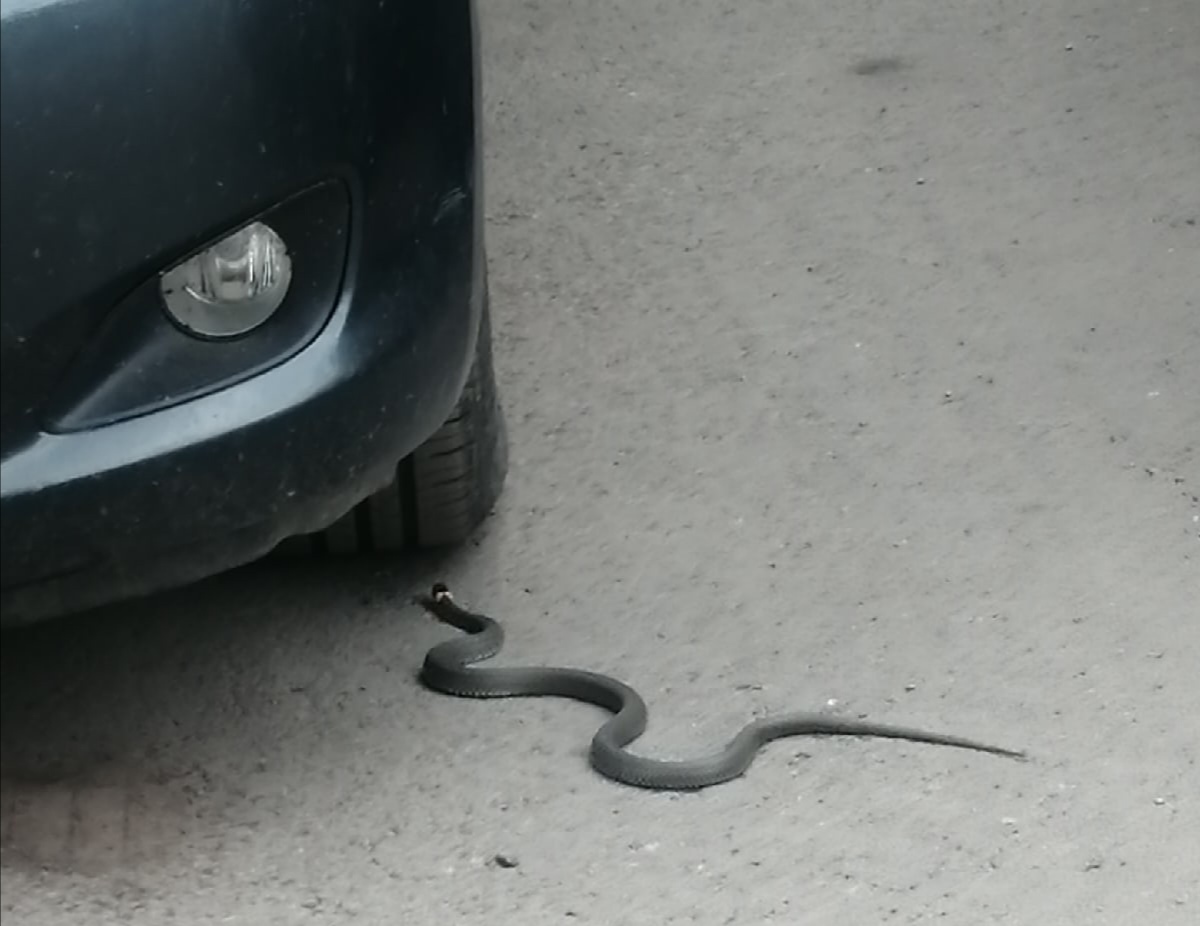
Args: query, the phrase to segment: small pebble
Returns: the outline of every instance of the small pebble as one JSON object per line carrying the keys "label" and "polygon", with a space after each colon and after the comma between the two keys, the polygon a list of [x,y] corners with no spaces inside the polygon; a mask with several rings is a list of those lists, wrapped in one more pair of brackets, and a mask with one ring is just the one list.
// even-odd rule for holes
{"label": "small pebble", "polygon": [[497,867],[505,869],[512,869],[518,867],[519,863],[515,857],[502,854],[496,854],[492,860]]}

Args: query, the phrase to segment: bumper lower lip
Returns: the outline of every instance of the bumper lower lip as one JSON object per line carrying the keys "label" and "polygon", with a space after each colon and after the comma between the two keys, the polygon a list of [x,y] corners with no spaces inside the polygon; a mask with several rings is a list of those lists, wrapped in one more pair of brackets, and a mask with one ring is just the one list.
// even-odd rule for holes
{"label": "bumper lower lip", "polygon": [[2,499],[4,530],[2,606],[4,626],[12,626],[201,578],[266,553],[285,537],[323,528],[392,476],[395,463],[438,427],[454,403],[469,361],[479,309],[477,288],[466,282],[456,288],[464,303],[423,315],[419,329],[348,366],[338,359],[340,314],[309,348],[280,367],[217,394],[142,417],[90,431],[46,436],[4,461]]}

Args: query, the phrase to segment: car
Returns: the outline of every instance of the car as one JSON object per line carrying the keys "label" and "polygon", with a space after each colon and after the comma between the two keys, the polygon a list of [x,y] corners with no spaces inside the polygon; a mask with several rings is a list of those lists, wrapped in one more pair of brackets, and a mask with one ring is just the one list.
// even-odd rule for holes
{"label": "car", "polygon": [[0,0],[0,532],[0,607],[7,628],[187,584],[293,544],[334,553],[369,549],[393,553],[462,542],[487,515],[506,481],[507,439],[493,368],[484,235],[478,34],[474,0],[375,0],[371,3],[210,0],[166,4],[149,0]]}

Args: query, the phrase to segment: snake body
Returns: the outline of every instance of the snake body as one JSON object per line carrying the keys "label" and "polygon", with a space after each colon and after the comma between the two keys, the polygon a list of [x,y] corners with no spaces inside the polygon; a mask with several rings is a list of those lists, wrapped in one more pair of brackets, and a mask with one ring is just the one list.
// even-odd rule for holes
{"label": "snake body", "polygon": [[590,747],[590,762],[598,773],[626,785],[653,790],[697,790],[725,782],[744,774],[763,745],[778,738],[809,735],[880,737],[968,749],[1023,760],[1025,753],[953,735],[857,720],[840,719],[817,713],[799,712],[749,722],[720,752],[698,759],[667,761],[638,756],[625,749],[645,731],[649,717],[645,702],[634,689],[612,677],[581,669],[553,667],[471,668],[501,651],[505,639],[502,626],[492,618],[466,610],[455,603],[445,585],[438,584],[428,597],[418,598],[419,603],[440,620],[465,632],[466,636],[436,645],[427,653],[420,673],[423,684],[438,692],[466,698],[559,697],[590,703],[614,714],[595,734]]}

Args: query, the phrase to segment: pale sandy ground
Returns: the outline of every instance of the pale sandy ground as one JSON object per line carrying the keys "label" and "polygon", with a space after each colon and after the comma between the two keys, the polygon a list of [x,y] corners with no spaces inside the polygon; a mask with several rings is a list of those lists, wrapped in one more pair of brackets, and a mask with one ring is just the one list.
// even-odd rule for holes
{"label": "pale sandy ground", "polygon": [[[514,443],[510,489],[479,543],[443,563],[251,569],[187,592],[6,638],[3,656],[3,905],[5,926],[75,924],[808,924],[1192,924],[1200,921],[1197,747],[1200,743],[1200,2],[1076,0],[1049,3],[493,0],[485,3],[490,236],[500,369]],[[591,774],[583,754],[600,712],[564,703],[471,704],[426,693],[413,681],[423,650],[446,635],[406,601],[436,577],[508,622],[511,660],[571,662],[618,673],[647,694],[654,716],[643,750],[682,755],[724,739],[751,713],[805,706],[943,728],[1031,749],[1034,764],[890,742],[794,741],[767,749],[744,779],[694,797],[628,792]]]}

